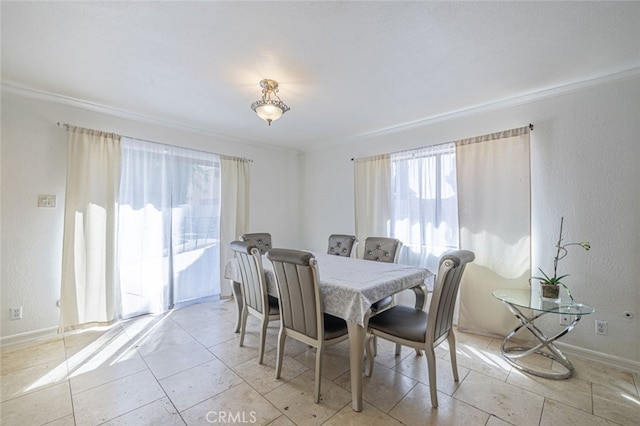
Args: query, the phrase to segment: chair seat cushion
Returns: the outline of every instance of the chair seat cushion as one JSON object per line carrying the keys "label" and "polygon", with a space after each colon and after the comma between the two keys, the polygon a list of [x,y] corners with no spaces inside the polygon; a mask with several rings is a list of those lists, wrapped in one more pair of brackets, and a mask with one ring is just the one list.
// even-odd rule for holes
{"label": "chair seat cushion", "polygon": [[403,305],[397,305],[372,317],[369,322],[369,328],[378,330],[387,334],[397,337],[417,342],[425,342],[427,325],[427,312]]}
{"label": "chair seat cushion", "polygon": [[269,311],[268,314],[271,315],[279,315],[280,312],[278,299],[277,298],[272,296],[268,296]]}
{"label": "chair seat cushion", "polygon": [[348,332],[347,325],[345,320],[325,313],[324,318],[325,340],[327,340],[346,335]]}
{"label": "chair seat cushion", "polygon": [[393,299],[392,296],[388,296],[376,302],[371,305],[371,310],[372,314],[375,314],[383,310],[388,308],[392,303]]}

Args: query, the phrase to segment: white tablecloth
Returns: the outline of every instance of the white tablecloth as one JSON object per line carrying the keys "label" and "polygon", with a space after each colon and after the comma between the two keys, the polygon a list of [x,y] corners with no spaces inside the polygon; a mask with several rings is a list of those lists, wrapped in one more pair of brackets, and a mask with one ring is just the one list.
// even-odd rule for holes
{"label": "white tablecloth", "polygon": [[[318,253],[314,253],[318,263],[320,287],[325,312],[363,326],[365,315],[371,304],[385,297],[424,283],[430,291],[433,286],[433,273],[427,269],[410,266],[372,261]],[[278,296],[272,264],[267,258],[263,256],[263,264],[269,295]],[[242,282],[237,259],[231,259],[225,266],[225,278],[238,282]]]}

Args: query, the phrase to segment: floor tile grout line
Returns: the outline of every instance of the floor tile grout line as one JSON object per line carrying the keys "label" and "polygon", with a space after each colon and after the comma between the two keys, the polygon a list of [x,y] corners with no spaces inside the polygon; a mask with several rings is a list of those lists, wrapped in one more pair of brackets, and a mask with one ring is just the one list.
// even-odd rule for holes
{"label": "floor tile grout line", "polygon": [[[419,384],[421,384],[421,382],[417,381],[416,382],[397,402],[390,408],[388,412],[384,413],[391,416],[390,412],[397,407],[418,385]],[[399,421],[401,420],[395,419]]]}
{"label": "floor tile grout line", "polygon": [[[545,409],[552,402],[561,403],[552,396],[546,396],[546,393],[539,393],[524,386],[509,382],[509,380],[514,374],[515,370],[512,368],[507,372],[506,377],[500,379],[488,374],[484,370],[476,368],[472,362],[467,368],[469,374],[471,372],[477,373],[489,379],[493,379],[499,382],[513,386],[518,389],[530,392],[537,395],[542,398],[543,403],[540,415],[539,423],[542,423],[542,416],[544,415]],[[570,408],[582,411],[586,414],[615,423],[614,421],[603,417],[595,413],[596,409],[595,404],[596,396],[594,393],[593,388],[594,384],[598,384],[600,386],[609,387],[614,383],[613,381],[617,375],[613,374],[611,379],[602,378],[601,383],[597,381],[593,382],[593,378],[589,379],[581,378],[585,382],[589,383],[589,393],[591,400],[591,408],[590,412],[584,411],[580,408],[572,407]],[[206,347],[204,343],[194,335],[193,335],[180,324],[174,320],[175,325],[190,336],[202,347],[210,353],[214,358],[219,360],[224,365],[236,374],[240,378],[241,382],[246,384],[263,398],[269,392],[261,393],[249,383],[252,383],[238,374],[236,367],[232,367],[217,356],[211,349],[214,345]],[[74,403],[74,393],[71,385],[71,381],[69,369],[69,357],[67,357],[68,352],[67,349],[66,342],[63,338],[62,340],[64,351],[65,360],[64,360],[67,373],[65,380],[55,384],[61,384],[66,382],[67,384],[71,399],[72,420],[75,422],[76,409]],[[406,399],[408,394],[414,390],[418,383],[424,384],[428,387],[422,380],[417,380],[398,371],[396,369],[409,355],[403,357],[396,362],[392,368],[390,368],[383,364],[382,366],[395,372],[395,374],[400,374],[405,376],[416,382],[410,390],[404,393],[401,399],[392,406],[385,414],[390,416],[389,412],[391,412],[402,401]],[[161,388],[164,396],[158,399],[165,398],[165,396],[183,421],[182,412],[178,411],[170,397],[160,383],[160,378],[159,380],[151,369],[145,357],[136,349],[137,354],[138,354],[143,362],[146,369],[151,374],[155,381]],[[630,388],[631,392],[639,393],[638,388],[638,384],[640,376],[631,372],[631,380],[627,377],[621,379],[625,385],[631,384]],[[461,380],[453,391],[451,397],[469,406],[470,404],[461,400],[457,399],[456,394],[464,383],[468,377],[467,373]],[[342,389],[346,389],[343,382],[342,386],[335,381],[339,380],[345,373],[341,373],[332,380],[325,377],[322,377]],[[492,412],[488,412],[481,408],[470,405],[488,415],[489,417],[494,416],[499,419],[500,417]],[[491,350],[493,339],[481,350],[487,350],[491,352]],[[232,338],[216,344],[216,345],[231,341],[236,341],[236,339],[232,337]],[[127,377],[133,374],[137,374],[145,370],[141,369],[140,371],[127,374],[122,377]],[[157,401],[155,400],[128,412],[131,412]],[[210,314],[208,312],[206,316],[211,315],[218,315],[218,312],[216,312],[212,309]],[[279,415],[288,418],[287,414],[274,408],[281,414]],[[599,373],[594,376],[587,375],[587,378],[593,377],[598,378],[603,373]],[[466,345],[473,347],[480,348],[472,343],[467,342]],[[341,410],[337,410],[330,418],[333,418]],[[125,328],[121,326],[121,330],[128,336]],[[375,405],[370,404],[378,410],[383,411]],[[56,343],[58,340],[42,344]],[[57,419],[51,419],[47,422],[55,421]],[[49,386],[43,388],[40,390],[46,390]],[[298,356],[304,354],[304,351],[297,355]],[[69,348],[70,348],[78,345],[70,345]],[[110,383],[114,380],[111,380],[104,383]],[[25,396],[30,394],[25,394],[18,397]],[[478,343],[482,343],[485,341],[478,341]],[[305,372],[309,370],[307,366]],[[197,366],[193,366],[189,368],[194,368]],[[256,358],[252,358],[255,362],[257,355]],[[84,390],[93,389],[94,387]],[[16,398],[11,398],[9,401]],[[287,383],[288,382],[284,382],[283,385]],[[4,377],[6,374],[2,374]],[[600,413],[604,413],[601,410]],[[125,414],[121,414],[119,417]],[[182,371],[189,370],[186,369]],[[269,391],[270,393],[273,389]],[[272,405],[269,400],[270,405]],[[201,363],[200,365],[205,363]],[[221,394],[219,393],[215,395]]]}
{"label": "floor tile grout line", "polygon": [[[165,392],[165,395],[155,400],[149,402],[138,407],[132,409],[115,417],[106,420],[95,426],[98,426],[103,425],[107,423],[115,420],[121,417],[125,416],[138,410],[142,408],[146,407],[159,401],[165,398],[167,398],[174,408],[175,409],[176,408],[173,404],[173,403],[168,397]],[[178,410],[176,409],[176,413],[179,414]]]}

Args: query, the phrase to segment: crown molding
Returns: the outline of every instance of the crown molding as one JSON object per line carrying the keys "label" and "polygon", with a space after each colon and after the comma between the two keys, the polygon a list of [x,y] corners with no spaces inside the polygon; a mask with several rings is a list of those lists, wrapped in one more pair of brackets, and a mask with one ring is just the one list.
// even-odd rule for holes
{"label": "crown molding", "polygon": [[197,134],[218,139],[225,142],[239,143],[264,149],[265,148],[283,152],[298,151],[293,149],[274,145],[266,144],[253,140],[248,140],[242,139],[225,134],[217,133],[209,129],[187,125],[178,122],[174,122],[164,119],[96,103],[34,88],[7,81],[1,81],[0,86],[1,92],[52,103],[58,104],[120,118],[148,124],[156,125]]}
{"label": "crown molding", "polygon": [[[355,135],[334,141],[331,145],[364,140],[375,137],[390,135],[442,122],[507,108],[568,94],[603,85],[640,77],[640,67],[629,69],[557,86],[545,88],[516,96],[497,100],[404,123]],[[260,141],[246,140],[224,134],[220,134],[208,129],[184,124],[133,112],[79,99],[20,85],[12,82],[2,81],[0,85],[0,91],[21,96],[60,104],[122,118],[171,128],[216,138],[223,141],[239,143],[262,148],[269,148],[280,151],[293,151],[300,154],[301,150],[274,145],[266,145]],[[311,149],[302,151],[307,153],[315,150]]]}
{"label": "crown molding", "polygon": [[3,92],[20,96],[53,103],[61,104],[67,106],[117,117],[146,123],[160,125],[177,129],[215,137],[235,142],[240,142],[240,140],[226,135],[213,132],[207,129],[186,125],[181,123],[168,121],[160,118],[138,113],[101,104],[46,91],[25,86],[11,82],[1,82],[0,87]]}
{"label": "crown molding", "polygon": [[445,121],[451,120],[507,108],[568,94],[610,83],[631,79],[640,76],[640,67],[578,81],[558,86],[550,87],[511,97],[475,105],[465,108],[440,114],[409,122],[360,134],[348,139],[359,140],[388,135],[397,133]]}

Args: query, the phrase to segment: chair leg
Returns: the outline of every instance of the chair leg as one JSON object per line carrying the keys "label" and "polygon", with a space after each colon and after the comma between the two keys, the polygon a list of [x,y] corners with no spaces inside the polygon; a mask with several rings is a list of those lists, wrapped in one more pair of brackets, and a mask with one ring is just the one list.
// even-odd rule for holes
{"label": "chair leg", "polygon": [[453,331],[449,331],[449,334],[447,338],[450,351],[450,355],[453,374],[455,382],[458,382],[459,380],[457,365],[455,338]]}
{"label": "chair leg", "polygon": [[248,311],[245,304],[245,307],[243,308],[240,321],[241,321],[240,337],[240,341],[239,346],[242,347],[243,345],[245,335],[247,319],[248,315]]}
{"label": "chair leg", "polygon": [[259,354],[259,358],[258,363],[261,364],[263,363],[264,350],[265,346],[266,334],[269,321],[269,317],[263,317],[261,327],[260,339]]}
{"label": "chair leg", "polygon": [[436,373],[436,368],[435,361],[436,363],[435,353],[433,347],[425,348],[425,353],[427,361],[428,367],[429,382],[431,401],[433,409],[438,407]]}
{"label": "chair leg", "polygon": [[316,356],[315,379],[315,403],[319,403],[320,395],[321,382],[322,364],[323,346],[321,344],[316,350]]}
{"label": "chair leg", "polygon": [[373,357],[377,356],[377,336],[373,335],[375,336],[372,336],[372,355]]}
{"label": "chair leg", "polygon": [[[369,332],[368,331],[368,324],[372,314],[372,313],[370,309],[365,313],[364,321],[363,322],[365,333]],[[373,351],[372,352],[367,354],[368,357],[370,355],[375,357],[377,354],[377,341],[376,343],[373,347]],[[375,342],[376,336],[370,336]],[[365,344],[365,348],[367,346],[366,342]]]}
{"label": "chair leg", "polygon": [[283,328],[281,326],[278,336],[278,342],[276,358],[276,379],[279,379],[281,376],[282,365],[285,343],[286,335]]}
{"label": "chair leg", "polygon": [[365,369],[365,376],[369,378],[372,374],[374,359],[373,361],[374,344],[374,340],[376,336],[369,335],[365,342],[365,347],[367,362]]}
{"label": "chair leg", "polygon": [[241,323],[241,318],[244,305],[244,302],[241,289],[241,284],[232,280],[232,288],[233,294],[235,301],[237,310],[236,325],[234,332],[237,333],[240,331]]}

